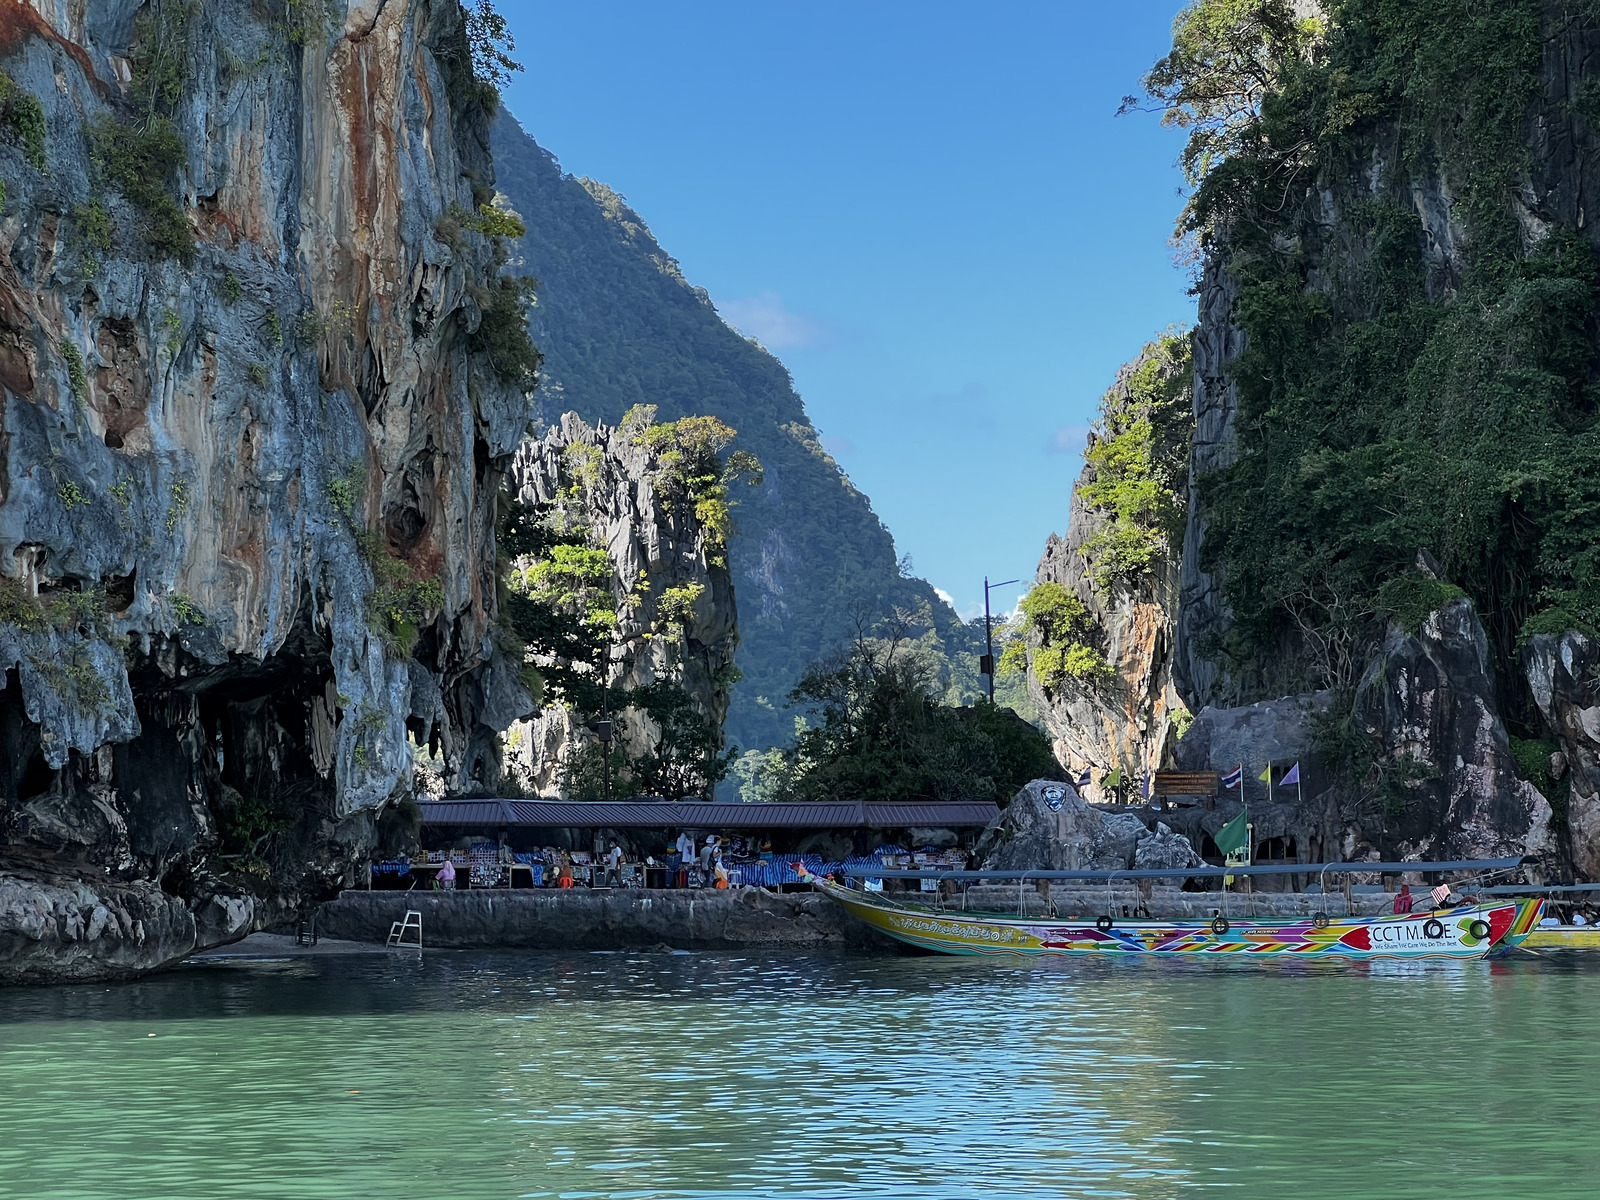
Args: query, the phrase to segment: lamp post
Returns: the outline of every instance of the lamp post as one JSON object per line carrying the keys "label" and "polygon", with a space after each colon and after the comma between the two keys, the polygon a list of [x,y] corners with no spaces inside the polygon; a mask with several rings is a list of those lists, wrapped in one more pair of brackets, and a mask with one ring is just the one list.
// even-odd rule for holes
{"label": "lamp post", "polygon": [[608,803],[611,799],[611,788],[609,766],[609,753],[614,733],[614,724],[609,715],[609,691],[607,681],[602,681],[602,719],[588,723],[587,728],[594,733],[602,747],[602,755],[604,798]]}
{"label": "lamp post", "polygon": [[995,665],[992,641],[992,620],[990,610],[990,588],[999,588],[1020,582],[1020,578],[991,584],[987,576],[984,580],[985,604],[986,652],[980,659],[980,673],[987,676],[989,698],[992,706],[994,701],[995,689]]}

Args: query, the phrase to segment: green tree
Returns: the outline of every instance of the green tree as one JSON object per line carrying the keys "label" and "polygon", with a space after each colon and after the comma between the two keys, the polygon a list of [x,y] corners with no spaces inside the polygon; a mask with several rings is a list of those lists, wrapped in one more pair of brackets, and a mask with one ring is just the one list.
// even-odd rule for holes
{"label": "green tree", "polygon": [[790,699],[808,714],[788,756],[794,772],[787,793],[797,799],[818,800],[859,797],[876,800],[992,800],[1004,804],[1028,778],[1060,776],[1045,735],[1008,711],[995,709],[985,699],[966,709],[940,705],[930,693],[935,679],[897,619],[891,619],[879,637],[861,631],[848,649],[815,663],[803,676]]}
{"label": "green tree", "polygon": [[1047,581],[1034,586],[1019,603],[1022,637],[1008,644],[1000,666],[1007,671],[1031,669],[1047,691],[1055,691],[1068,677],[1089,685],[1102,685],[1115,679],[1115,672],[1097,645],[1102,636],[1089,610],[1078,598],[1058,583]]}
{"label": "green tree", "polygon": [[1103,513],[1103,522],[1082,548],[1096,586],[1106,591],[1118,583],[1131,586],[1148,577],[1163,561],[1173,561],[1180,551],[1187,508],[1187,467],[1193,423],[1190,386],[1191,362],[1190,339],[1183,333],[1168,333],[1151,342],[1101,402],[1100,416],[1084,460],[1094,473],[1077,487],[1079,500]]}

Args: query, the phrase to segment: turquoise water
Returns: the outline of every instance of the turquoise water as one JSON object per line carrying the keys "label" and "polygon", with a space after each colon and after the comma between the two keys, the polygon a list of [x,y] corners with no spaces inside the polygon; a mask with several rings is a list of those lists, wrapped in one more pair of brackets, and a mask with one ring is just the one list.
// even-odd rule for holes
{"label": "turquoise water", "polygon": [[1574,955],[1455,965],[1219,964],[712,955],[429,953],[424,958],[375,956],[194,966],[130,985],[0,991],[0,1195],[7,1197],[434,1197],[471,1200],[523,1197],[1168,1197],[1215,1189],[1253,1197],[1590,1197],[1600,1191],[1600,962]]}

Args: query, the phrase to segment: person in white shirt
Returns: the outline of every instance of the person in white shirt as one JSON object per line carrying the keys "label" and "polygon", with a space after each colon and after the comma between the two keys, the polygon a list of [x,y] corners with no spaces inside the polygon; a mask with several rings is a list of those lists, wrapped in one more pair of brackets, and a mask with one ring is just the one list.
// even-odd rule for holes
{"label": "person in white shirt", "polygon": [[616,840],[612,838],[606,860],[608,865],[607,882],[608,886],[620,886],[621,882],[620,866],[623,858],[622,852]]}
{"label": "person in white shirt", "polygon": [[677,881],[677,886],[682,887],[688,886],[689,877],[688,873],[691,868],[694,858],[694,840],[686,830],[681,832],[676,843],[676,850],[679,856],[679,867]]}

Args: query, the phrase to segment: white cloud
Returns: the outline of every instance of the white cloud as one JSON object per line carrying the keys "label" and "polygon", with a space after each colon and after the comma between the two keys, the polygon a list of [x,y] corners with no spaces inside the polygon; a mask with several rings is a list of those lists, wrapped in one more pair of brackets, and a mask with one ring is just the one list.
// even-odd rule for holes
{"label": "white cloud", "polygon": [[753,337],[769,349],[776,350],[814,346],[826,340],[826,331],[820,325],[806,317],[788,310],[777,293],[766,291],[754,296],[719,302],[716,307],[727,323],[749,338]]}
{"label": "white cloud", "polygon": [[1091,426],[1086,423],[1078,423],[1057,428],[1047,439],[1046,448],[1047,453],[1069,455],[1082,455]]}
{"label": "white cloud", "polygon": [[943,589],[936,586],[933,589],[938,597],[953,609],[957,607],[956,601],[950,593]]}

